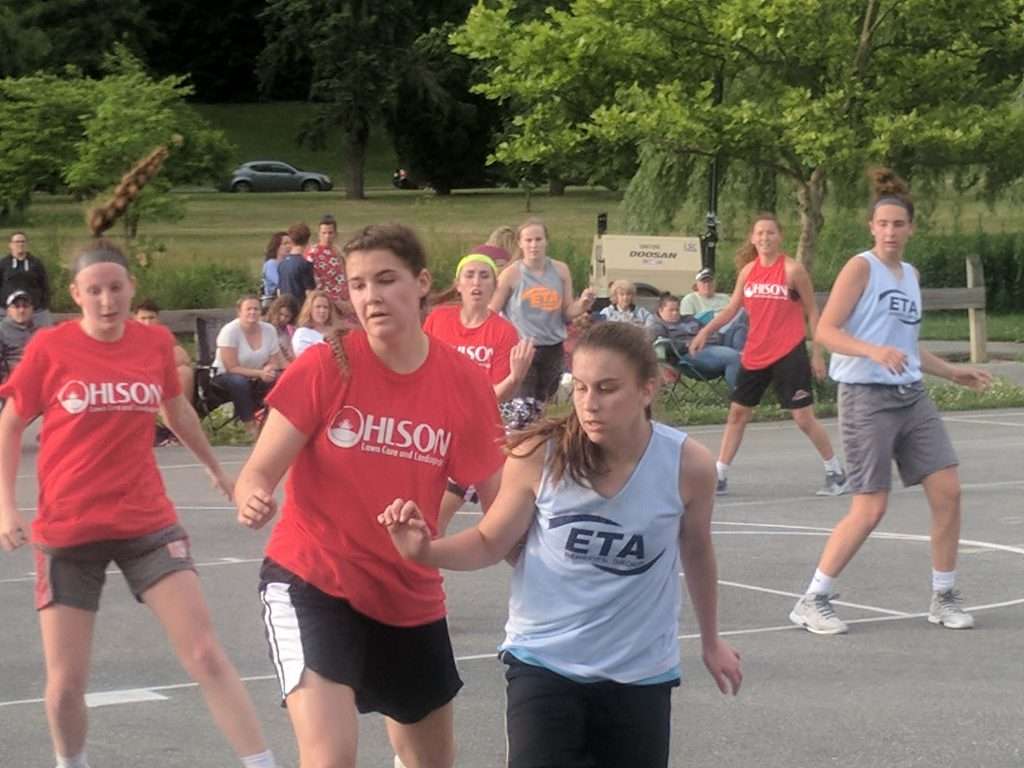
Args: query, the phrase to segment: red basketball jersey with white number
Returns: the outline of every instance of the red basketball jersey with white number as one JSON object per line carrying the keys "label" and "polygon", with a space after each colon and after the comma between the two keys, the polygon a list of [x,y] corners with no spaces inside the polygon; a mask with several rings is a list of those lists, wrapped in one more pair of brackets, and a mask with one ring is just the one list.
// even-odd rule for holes
{"label": "red basketball jersey with white number", "polygon": [[426,361],[413,373],[399,374],[386,367],[371,350],[366,335],[358,330],[342,339],[350,373],[342,377],[329,345],[314,345],[288,368],[266,400],[308,439],[289,471],[281,518],[273,530],[266,555],[325,593],[347,599],[356,610],[378,621],[395,626],[419,626],[445,616],[444,595],[440,572],[402,559],[377,517],[396,497],[415,501],[432,530],[436,531],[439,505],[449,477],[466,487],[494,475],[504,460],[499,446],[503,432],[492,388],[474,365],[447,345],[431,338]]}
{"label": "red basketball jersey with white number", "polygon": [[748,371],[766,368],[785,356],[806,338],[806,334],[802,304],[795,292],[791,292],[785,270],[786,257],[781,254],[771,266],[763,266],[758,257],[754,262],[743,287],[743,305],[749,316],[749,334],[741,355],[741,363]]}
{"label": "red basketball jersey with white number", "polygon": [[509,353],[519,340],[517,331],[511,323],[496,313],[491,312],[483,324],[474,328],[468,328],[461,322],[459,305],[446,305],[435,308],[428,316],[423,327],[425,332],[450,345],[486,371],[490,382],[494,386],[502,382],[510,374]]}
{"label": "red basketball jersey with white number", "polygon": [[27,346],[24,358],[0,391],[0,398],[9,398],[24,421],[43,415],[37,470],[39,482],[38,512],[33,523],[34,540],[53,547],[66,547],[99,540],[132,538],[154,532],[178,521],[172,504],[167,497],[153,451],[155,415],[163,401],[181,394],[173,356],[174,338],[166,328],[144,326],[129,319],[122,338],[114,342],[101,342],[87,335],[76,320],[39,331]]}

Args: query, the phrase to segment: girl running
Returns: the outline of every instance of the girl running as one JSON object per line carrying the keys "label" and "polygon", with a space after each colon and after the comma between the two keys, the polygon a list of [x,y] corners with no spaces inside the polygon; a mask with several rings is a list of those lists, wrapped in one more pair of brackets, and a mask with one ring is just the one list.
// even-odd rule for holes
{"label": "girl running", "polygon": [[503,457],[497,443],[503,436],[492,387],[471,360],[421,331],[420,311],[431,285],[425,254],[414,233],[399,225],[367,226],[343,247],[352,302],[363,330],[328,336],[329,343],[312,347],[287,370],[268,397],[270,411],[265,427],[234,488],[240,522],[258,529],[275,515],[274,489],[288,471],[282,517],[272,532],[262,570],[260,590],[272,658],[298,742],[302,766],[356,765],[357,712],[382,712],[394,751],[409,766],[448,768],[454,761],[453,698],[461,686],[447,630],[442,579],[436,569],[402,561],[375,517],[397,494],[416,500],[432,530],[437,530],[438,508],[449,477],[464,487],[475,484],[486,510],[496,493]]}
{"label": "girl running", "polygon": [[742,679],[739,655],[717,635],[717,571],[710,529],[716,475],[709,452],[683,433],[649,419],[650,406],[657,391],[657,359],[642,330],[623,323],[596,324],[581,336],[573,353],[573,410],[568,416],[539,423],[512,438],[498,499],[477,527],[437,540],[414,499],[396,498],[379,517],[403,556],[433,567],[472,571],[499,562],[526,536],[512,579],[506,637],[500,649],[507,680],[508,765],[512,768],[531,766],[663,767],[669,763],[670,691],[680,682],[679,651],[680,570],[682,566],[700,629],[704,662],[723,693],[737,693]]}
{"label": "girl running", "polygon": [[[142,325],[129,318],[134,286],[124,254],[110,241],[98,239],[79,253],[72,266],[71,295],[82,311],[82,319],[39,332],[13,376],[0,388],[0,397],[9,399],[0,416],[0,543],[7,551],[27,543],[26,527],[14,500],[22,431],[35,417],[44,416],[38,463],[40,495],[32,531],[37,573],[36,596],[47,676],[45,703],[58,768],[88,768],[85,750],[87,715],[85,700],[95,620],[108,564],[113,560],[123,572],[136,599],[146,604],[160,621],[184,667],[201,688],[213,718],[246,767],[273,768],[274,760],[266,746],[252,705],[238,675],[215,636],[189,551],[189,540],[165,491],[152,449],[156,412],[205,467],[215,486],[230,498],[232,484],[213,455],[196,415],[181,390],[173,358],[174,337],[163,327]],[[94,236],[106,231],[157,170],[167,152],[161,147],[131,170],[122,181],[111,204],[92,213],[90,223]]]}
{"label": "girl running", "polygon": [[727,472],[739,449],[746,426],[769,384],[773,384],[781,407],[789,409],[795,424],[807,435],[824,462],[825,484],[816,494],[834,496],[845,492],[846,475],[827,434],[814,415],[811,373],[821,381],[826,373],[822,351],[816,343],[812,345],[812,357],[807,356],[805,314],[813,334],[818,322],[818,311],[810,277],[803,265],[781,252],[782,232],[774,214],[757,215],[747,242],[736,255],[738,275],[731,301],[697,335],[689,346],[689,353],[694,356],[702,350],[709,338],[728,324],[743,307],[749,318],[749,334],[741,354],[741,367],[731,394],[731,405],[716,467],[718,477],[717,494],[727,494]]}
{"label": "girl running", "polygon": [[[435,300],[439,305],[430,312],[423,326],[425,332],[455,348],[485,371],[505,418],[513,397],[517,392],[533,359],[534,349],[529,339],[520,340],[514,325],[487,307],[496,289],[498,269],[492,255],[501,249],[484,244],[476,247],[457,264],[454,285]],[[451,483],[441,505],[438,529],[443,534],[452,516],[467,497],[467,490]],[[456,296],[460,297],[460,304],[446,304]]]}
{"label": "girl running", "polygon": [[932,593],[928,621],[953,629],[973,627],[973,617],[962,609],[960,595],[955,586],[961,516],[958,460],[937,410],[923,388],[922,373],[932,374],[974,389],[985,389],[992,379],[986,371],[952,365],[920,347],[921,295],[917,270],[903,260],[904,248],[913,231],[914,207],[904,181],[885,168],[872,172],[874,199],[868,226],[874,239],[873,248],[851,258],[837,277],[818,325],[816,339],[831,351],[830,374],[839,384],[840,428],[853,496],[849,512],[833,529],[806,593],[790,614],[790,620],[817,634],[842,634],[849,628],[835,614],[831,604],[833,582],[885,515],[891,486],[892,463],[895,459],[904,485],[922,484],[931,509]]}
{"label": "girl running", "polygon": [[548,233],[545,224],[538,219],[529,219],[518,228],[517,238],[522,257],[510,263],[500,274],[496,291],[490,302],[490,309],[502,312],[514,325],[522,338],[528,339],[534,344],[535,354],[519,393],[536,415],[556,392],[565,366],[564,343],[567,337],[566,323],[587,312],[593,303],[595,295],[592,289],[586,288],[578,299],[574,300],[572,281],[568,266],[547,256]]}

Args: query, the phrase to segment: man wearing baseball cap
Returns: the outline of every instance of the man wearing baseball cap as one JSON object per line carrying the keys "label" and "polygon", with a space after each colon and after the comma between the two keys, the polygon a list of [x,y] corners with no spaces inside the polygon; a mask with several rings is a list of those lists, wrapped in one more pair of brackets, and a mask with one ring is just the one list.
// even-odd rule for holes
{"label": "man wearing baseball cap", "polygon": [[[693,291],[682,298],[680,306],[680,314],[684,316],[693,315],[702,325],[706,325],[715,315],[729,304],[730,294],[716,292],[715,275],[712,269],[705,267],[696,274]],[[742,310],[733,321],[721,329],[723,344],[737,350],[742,350],[747,335],[748,325],[746,313]]]}
{"label": "man wearing baseball cap", "polygon": [[34,304],[31,294],[25,290],[14,290],[6,299],[5,316],[0,322],[0,382],[6,380],[22,357],[26,344],[37,329],[33,321]]}

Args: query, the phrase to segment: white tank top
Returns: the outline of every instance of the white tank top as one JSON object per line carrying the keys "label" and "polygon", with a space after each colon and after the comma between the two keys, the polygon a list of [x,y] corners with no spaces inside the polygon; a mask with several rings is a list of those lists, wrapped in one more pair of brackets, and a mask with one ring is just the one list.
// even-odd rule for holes
{"label": "white tank top", "polygon": [[922,317],[920,287],[913,266],[901,261],[902,275],[899,279],[869,250],[855,256],[868,262],[870,269],[868,281],[858,301],[843,327],[846,332],[860,340],[873,344],[895,347],[907,355],[905,369],[897,375],[867,357],[832,354],[830,361],[829,375],[836,381],[851,384],[871,384],[904,385],[920,381],[922,377],[918,344],[919,329]]}
{"label": "white tank top", "polygon": [[678,624],[681,600],[679,538],[684,506],[677,487],[685,433],[655,422],[649,444],[623,488],[609,500],[565,477],[554,486],[545,466],[536,503],[537,513],[528,533],[526,547],[513,571],[504,651],[574,678],[611,680],[622,683],[648,682],[679,668]]}

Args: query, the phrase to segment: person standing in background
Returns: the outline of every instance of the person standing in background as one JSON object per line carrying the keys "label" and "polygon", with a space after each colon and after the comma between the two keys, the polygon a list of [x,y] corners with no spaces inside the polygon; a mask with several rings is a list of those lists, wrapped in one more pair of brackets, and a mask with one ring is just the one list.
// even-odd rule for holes
{"label": "person standing in background", "polygon": [[47,271],[41,260],[31,254],[28,250],[28,239],[24,231],[14,231],[10,239],[8,255],[0,267],[0,301],[6,306],[8,297],[16,290],[25,290],[31,295],[34,309],[34,322],[37,327],[50,326],[52,322],[49,311],[51,295]]}

